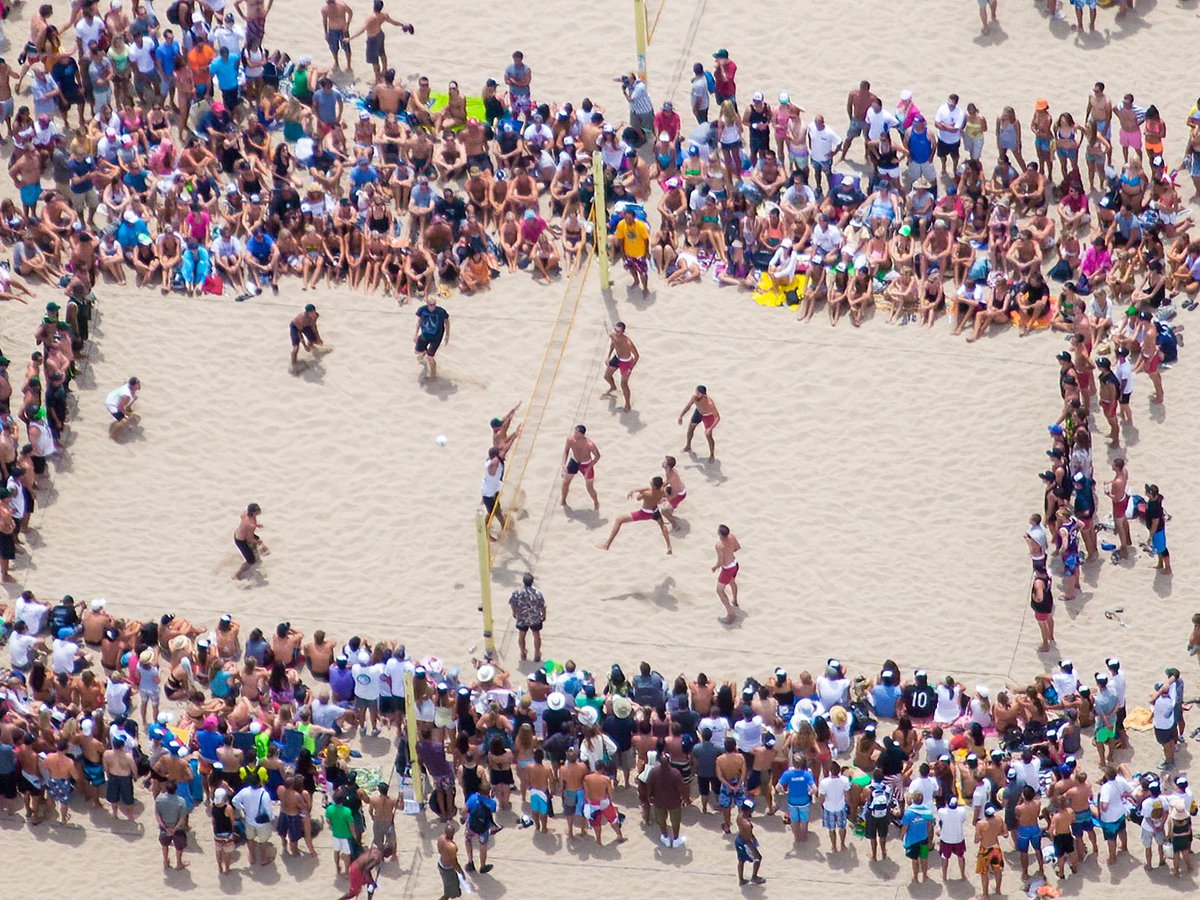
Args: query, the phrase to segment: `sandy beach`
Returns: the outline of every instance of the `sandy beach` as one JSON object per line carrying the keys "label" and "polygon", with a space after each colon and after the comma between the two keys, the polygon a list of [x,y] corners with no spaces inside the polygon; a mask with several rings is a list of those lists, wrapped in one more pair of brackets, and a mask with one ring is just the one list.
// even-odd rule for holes
{"label": "sandy beach", "polygon": [[[1147,380],[1140,378],[1126,448],[1132,485],[1159,484],[1169,512],[1175,578],[1155,576],[1152,557],[1087,566],[1082,597],[1058,608],[1058,650],[1041,655],[1028,601],[1028,560],[1021,537],[1029,513],[1040,510],[1047,426],[1059,413],[1054,360],[1062,335],[1001,333],[967,346],[942,319],[935,328],[809,324],[710,282],[634,295],[618,266],[611,292],[602,293],[593,264],[545,410],[536,409],[513,460],[524,471],[516,520],[497,546],[492,584],[501,657],[520,682],[507,595],[531,569],[549,602],[545,655],[598,672],[647,660],[666,677],[763,678],[777,665],[815,673],[834,655],[854,674],[875,675],[884,659],[993,688],[1023,683],[1068,655],[1087,676],[1117,653],[1130,675],[1130,706],[1144,706],[1165,665],[1198,674],[1185,652],[1196,567],[1200,478],[1191,464],[1200,399],[1189,387],[1190,344],[1166,378],[1166,407],[1151,409]],[[90,365],[75,387],[79,413],[33,525],[32,555],[18,558],[10,599],[27,586],[43,596],[107,597],[112,614],[140,618],[169,611],[206,624],[228,610],[247,628],[287,620],[302,631],[401,639],[416,656],[433,654],[465,668],[481,638],[474,517],[490,418],[529,398],[565,291],[570,305],[580,281],[542,284],[506,272],[486,295],[443,299],[454,326],[435,381],[421,384],[411,350],[413,306],[337,288],[302,294],[298,280],[243,304],[104,285]],[[1036,96],[1079,117],[1095,80],[1164,111],[1169,158],[1177,165],[1195,85],[1179,72],[1196,30],[1195,3],[1144,2],[1123,25],[1101,10],[1101,35],[1078,38],[1032,3],[1000,0],[1000,30],[981,38],[974,2],[754,3],[752,11],[700,1],[664,0],[647,57],[651,97],[674,100],[686,123],[689,68],[726,46],[737,63],[740,93],[781,91],[843,132],[845,93],[866,77],[890,106],[905,87],[930,114],[952,90],[993,118],[1007,104],[1027,123]],[[549,102],[589,96],[625,120],[617,77],[634,59],[631,9],[536,1],[483,16],[466,2],[393,12],[416,23],[416,37],[388,33],[398,77],[428,76],[437,90],[454,78],[472,95],[521,48],[534,72],[534,95]],[[285,860],[251,873],[241,852],[233,874],[218,882],[207,820],[195,813],[189,871],[162,872],[151,810],[142,811],[140,829],[77,810],[75,828],[0,819],[11,884],[25,893],[79,889],[100,900],[136,892],[185,891],[195,897],[335,896],[343,891],[322,833],[318,859]],[[518,830],[501,832],[479,896],[737,895],[733,850],[715,822],[686,811],[687,849],[667,851],[637,825],[637,800],[622,791],[629,841],[617,847]],[[760,818],[766,885],[747,895],[875,899],[910,894],[904,861],[868,865],[864,842],[828,859],[825,834],[796,851],[780,820]],[[671,557],[653,527],[627,525],[607,554],[596,548],[669,452],[677,454],[688,493]],[[436,819],[404,816],[399,825],[400,861],[385,864],[378,896],[437,897]],[[1090,861],[1066,894],[1157,897],[1196,887],[1128,858],[1112,869]],[[603,455],[595,478],[602,508],[593,513],[578,483],[567,511],[557,504],[562,441],[582,421]],[[319,0],[278,0],[264,44],[329,62],[318,24]],[[600,395],[608,326],[622,318],[641,353],[630,414]],[[677,415],[697,383],[705,384],[722,411],[715,464],[685,455]],[[743,618],[724,627],[709,568],[719,522],[739,535]],[[322,333],[335,352],[297,374],[288,373],[287,323],[308,301],[320,304]],[[237,512],[256,501],[271,554],[252,580],[233,582]],[[0,345],[15,363],[27,357],[43,303],[58,294],[40,287],[37,303],[0,309]],[[108,439],[104,395],[133,374],[142,379],[141,424],[117,442]],[[934,881],[910,891],[917,898],[974,896],[978,885]],[[1134,735],[1135,772],[1158,764],[1152,735]],[[386,739],[363,739],[363,756],[387,770],[392,752]],[[14,46],[27,30],[29,2],[4,26]],[[1008,868],[1005,894],[1017,894],[1020,873]],[[1107,470],[1105,451],[1096,448],[1097,479]]]}

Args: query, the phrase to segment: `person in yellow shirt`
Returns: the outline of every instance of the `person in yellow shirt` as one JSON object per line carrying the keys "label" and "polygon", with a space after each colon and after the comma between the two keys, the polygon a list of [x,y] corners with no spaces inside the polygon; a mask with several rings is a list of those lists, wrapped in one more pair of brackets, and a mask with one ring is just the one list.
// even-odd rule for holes
{"label": "person in yellow shirt", "polygon": [[632,274],[635,286],[641,285],[643,296],[648,296],[648,267],[649,231],[646,223],[637,219],[633,210],[627,209],[623,214],[622,219],[617,225],[612,239],[613,253],[619,246],[624,259],[624,266]]}

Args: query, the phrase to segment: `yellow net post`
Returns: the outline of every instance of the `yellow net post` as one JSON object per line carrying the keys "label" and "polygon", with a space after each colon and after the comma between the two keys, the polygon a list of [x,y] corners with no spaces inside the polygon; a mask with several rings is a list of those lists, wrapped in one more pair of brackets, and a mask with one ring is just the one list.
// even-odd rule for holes
{"label": "yellow net post", "polygon": [[645,7],[645,0],[634,0],[637,61],[637,71],[639,76],[643,81],[647,81],[646,57],[647,53],[647,15]]}
{"label": "yellow net post", "polygon": [[595,251],[597,255],[600,280],[602,289],[607,290],[610,286],[609,258],[607,240],[607,223],[604,169],[601,153],[597,150],[593,154],[592,162],[594,186],[593,209],[593,226],[595,237]]}
{"label": "yellow net post", "polygon": [[406,721],[407,739],[410,763],[410,773],[414,796],[418,803],[424,803],[424,781],[421,774],[417,753],[417,744],[418,736],[416,714],[416,704],[414,700],[414,680],[411,672],[405,672],[406,696],[407,700],[405,713]]}
{"label": "yellow net post", "polygon": [[483,635],[486,649],[494,654],[496,648],[494,639],[491,594],[490,575],[491,561],[487,511],[481,506],[477,509],[476,522],[477,544],[479,559],[481,606],[483,617]]}

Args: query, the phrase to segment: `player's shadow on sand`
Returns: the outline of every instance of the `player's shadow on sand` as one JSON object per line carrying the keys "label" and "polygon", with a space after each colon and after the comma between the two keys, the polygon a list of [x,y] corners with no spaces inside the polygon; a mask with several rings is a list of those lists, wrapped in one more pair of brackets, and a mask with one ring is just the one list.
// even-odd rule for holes
{"label": "player's shadow on sand", "polygon": [[569,506],[564,508],[564,514],[569,520],[580,522],[590,529],[594,529],[607,524],[609,520],[601,515],[601,513],[593,508],[584,508],[576,509]]}
{"label": "player's shadow on sand", "polygon": [[675,579],[671,576],[667,576],[662,582],[649,593],[640,591],[623,593],[609,596],[600,597],[601,602],[632,600],[652,603],[662,609],[670,611],[678,610],[678,602],[672,593],[675,585]]}
{"label": "player's shadow on sand", "polygon": [[642,421],[639,411],[635,409],[627,411],[623,410],[623,399],[618,399],[617,395],[608,395],[607,399],[609,407],[609,413],[616,413],[621,423],[631,435],[643,430],[646,426]]}
{"label": "player's shadow on sand", "polygon": [[457,384],[453,381],[442,376],[438,376],[433,378],[425,377],[421,378],[421,387],[429,394],[444,402],[446,401],[458,391]]}
{"label": "player's shadow on sand", "polygon": [[709,461],[706,456],[699,455],[693,451],[688,451],[693,463],[687,467],[700,471],[710,483],[720,485],[730,480],[723,474],[721,460]]}
{"label": "player's shadow on sand", "polygon": [[645,295],[643,295],[641,289],[634,285],[629,285],[626,289],[627,301],[636,309],[643,311],[653,306],[657,299],[658,289],[652,289]]}

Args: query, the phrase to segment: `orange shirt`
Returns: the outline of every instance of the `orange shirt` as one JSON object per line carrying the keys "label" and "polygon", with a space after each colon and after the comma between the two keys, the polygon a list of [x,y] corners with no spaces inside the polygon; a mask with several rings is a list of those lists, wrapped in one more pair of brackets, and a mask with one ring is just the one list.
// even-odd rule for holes
{"label": "orange shirt", "polygon": [[204,83],[208,80],[208,66],[216,58],[216,52],[210,44],[196,44],[188,53],[187,58],[189,67],[197,78],[199,82]]}

